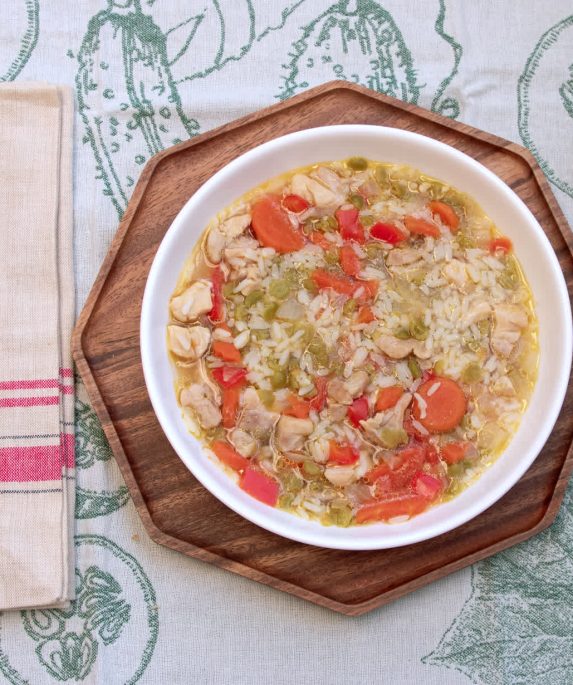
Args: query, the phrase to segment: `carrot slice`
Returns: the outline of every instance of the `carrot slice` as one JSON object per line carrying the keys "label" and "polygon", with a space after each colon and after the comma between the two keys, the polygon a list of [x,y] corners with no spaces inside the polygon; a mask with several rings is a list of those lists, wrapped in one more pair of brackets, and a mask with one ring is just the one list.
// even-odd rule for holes
{"label": "carrot slice", "polygon": [[461,387],[453,380],[445,377],[435,376],[418,386],[417,393],[426,404],[423,412],[418,401],[413,401],[412,416],[425,428],[432,433],[442,433],[451,431],[460,423],[466,412],[467,406],[467,400]]}
{"label": "carrot slice", "polygon": [[378,291],[379,285],[379,281],[375,280],[370,280],[366,281],[359,281],[365,288],[367,292],[368,296],[374,298]]}
{"label": "carrot slice", "polygon": [[212,442],[211,449],[222,463],[239,472],[244,471],[249,465],[250,461],[237,452],[233,448],[230,444],[221,440]]}
{"label": "carrot slice", "polygon": [[311,231],[308,236],[309,240],[314,244],[318,245],[320,247],[325,251],[331,249],[332,245],[325,237],[320,231]]}
{"label": "carrot slice", "polygon": [[459,218],[454,209],[449,205],[443,202],[437,201],[432,201],[427,205],[432,214],[437,214],[440,218],[443,224],[447,225],[450,229],[452,233],[456,233],[459,226]]}
{"label": "carrot slice", "polygon": [[428,504],[428,500],[418,495],[404,495],[383,501],[376,501],[365,504],[358,509],[355,519],[357,523],[363,523],[388,520],[395,517],[404,515],[413,516],[419,514],[427,508]]}
{"label": "carrot slice", "polygon": [[293,227],[289,218],[282,206],[280,197],[269,194],[254,202],[251,209],[252,227],[257,238],[263,246],[273,248],[280,253],[294,252],[301,249],[304,245],[304,239],[301,233]]}
{"label": "carrot slice", "polygon": [[223,426],[226,428],[233,428],[235,425],[242,384],[238,384],[228,388],[223,389],[222,394],[222,407],[221,409]]}
{"label": "carrot slice", "polygon": [[371,322],[375,320],[375,316],[370,306],[364,305],[360,307],[357,315],[356,322],[359,324],[366,324]]}
{"label": "carrot slice", "polygon": [[311,277],[319,289],[331,288],[337,292],[351,296],[352,296],[357,288],[356,282],[344,277],[338,276],[322,269],[316,269],[311,273]]}
{"label": "carrot slice", "polygon": [[241,356],[240,351],[231,343],[217,340],[212,343],[212,351],[214,355],[225,361],[232,362],[241,362]]}
{"label": "carrot slice", "polygon": [[338,443],[334,440],[330,440],[329,445],[329,463],[334,463],[340,465],[347,465],[356,463],[359,458],[359,453],[348,443]]}
{"label": "carrot slice", "polygon": [[379,389],[375,407],[377,413],[394,407],[402,395],[404,391],[402,387],[396,385]]}
{"label": "carrot slice", "polygon": [[448,464],[455,464],[465,459],[468,454],[472,451],[473,445],[469,442],[462,441],[458,442],[452,442],[442,445],[440,452],[441,458]]}
{"label": "carrot slice", "polygon": [[299,396],[292,394],[287,398],[288,407],[282,411],[282,414],[299,418],[308,418],[311,407],[309,401],[302,400]]}
{"label": "carrot slice", "polygon": [[406,227],[411,234],[435,237],[440,237],[440,232],[437,226],[428,222],[426,220],[410,216],[406,216],[404,219],[404,223]]}
{"label": "carrot slice", "polygon": [[341,267],[346,274],[350,276],[355,276],[361,271],[361,263],[358,256],[350,244],[344,244],[339,251],[339,256]]}

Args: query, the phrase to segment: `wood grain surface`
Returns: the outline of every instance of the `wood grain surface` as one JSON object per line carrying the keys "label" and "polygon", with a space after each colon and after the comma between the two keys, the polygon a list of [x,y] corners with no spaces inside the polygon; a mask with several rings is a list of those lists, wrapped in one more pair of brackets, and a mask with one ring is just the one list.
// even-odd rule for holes
{"label": "wood grain surface", "polygon": [[572,380],[560,417],[541,455],[515,487],[494,506],[464,526],[432,540],[397,549],[368,552],[349,552],[323,549],[293,542],[263,530],[229,510],[200,485],[172,450],[154,415],[144,383],[139,350],[139,321],[142,296],[151,261],[168,227],[189,196],[216,171],[242,153],[277,136],[311,127],[349,123],[384,125],[424,134],[453,146],[481,162],[506,182],[528,205],[549,238],[566,277],[570,298],[573,292],[573,244],[570,230],[535,159],[522,147],[422,109],[345,82],[332,82],[178,145],[152,158],[143,172],[74,332],[73,351],[75,360],[149,536],[158,543],[348,615],[359,615],[522,540],[550,525],[556,515],[573,465]]}

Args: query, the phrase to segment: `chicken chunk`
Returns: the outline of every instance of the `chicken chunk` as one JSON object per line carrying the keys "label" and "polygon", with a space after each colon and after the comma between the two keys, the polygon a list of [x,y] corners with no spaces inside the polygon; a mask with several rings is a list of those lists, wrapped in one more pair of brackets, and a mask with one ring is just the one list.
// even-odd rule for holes
{"label": "chicken chunk", "polygon": [[243,234],[246,229],[251,223],[251,216],[247,212],[230,217],[221,223],[219,226],[211,228],[208,232],[205,247],[207,256],[212,263],[220,263],[224,248],[227,243]]}
{"label": "chicken chunk", "polygon": [[336,402],[345,405],[351,404],[354,398],[362,394],[368,384],[369,380],[368,374],[363,371],[355,371],[349,378],[344,381],[340,379],[336,378],[331,381],[328,386],[328,396]]}
{"label": "chicken chunk", "polygon": [[208,313],[213,308],[211,285],[209,281],[203,279],[194,282],[181,294],[172,298],[170,305],[172,315],[177,320],[185,323],[195,321],[202,314]]}
{"label": "chicken chunk", "polygon": [[494,308],[495,322],[494,328],[491,337],[491,347],[498,356],[505,357],[509,357],[522,332],[528,326],[528,319],[527,314],[523,308],[517,305],[498,305]]}
{"label": "chicken chunk", "polygon": [[348,485],[356,480],[357,476],[355,468],[352,466],[333,466],[331,467],[327,467],[324,472],[325,478],[336,487],[340,487]]}
{"label": "chicken chunk", "polygon": [[335,191],[317,180],[310,177],[304,174],[295,174],[292,179],[291,184],[292,193],[300,196],[316,207],[327,209],[333,211],[346,201],[346,195]]}
{"label": "chicken chunk", "polygon": [[303,419],[286,416],[281,416],[277,424],[276,437],[276,442],[278,449],[284,452],[297,451],[303,448],[307,436],[311,434],[314,428],[313,422],[309,419]]}
{"label": "chicken chunk", "polygon": [[173,354],[182,359],[188,361],[195,361],[204,355],[208,348],[211,338],[210,328],[198,325],[186,327],[175,325],[169,325],[167,329],[168,333],[168,345]]}
{"label": "chicken chunk", "polygon": [[223,257],[230,269],[229,280],[236,280],[242,282],[241,289],[241,293],[245,295],[257,288],[261,280],[266,274],[260,271],[258,255],[259,255],[260,246],[257,240],[244,236],[234,240],[225,247],[223,251]]}
{"label": "chicken chunk", "polygon": [[211,429],[221,424],[222,416],[214,393],[208,385],[196,383],[182,390],[180,396],[180,401],[183,407],[188,407],[193,409],[199,423],[204,429]]}
{"label": "chicken chunk", "polygon": [[468,279],[468,275],[465,263],[460,260],[453,259],[445,265],[442,271],[445,277],[458,288],[463,289],[467,283]]}
{"label": "chicken chunk", "polygon": [[228,437],[230,442],[241,455],[245,457],[250,457],[257,451],[259,444],[257,440],[248,432],[240,428],[235,428],[230,432]]}
{"label": "chicken chunk", "polygon": [[243,395],[242,409],[240,417],[237,423],[238,427],[254,436],[262,442],[267,442],[274,426],[279,418],[278,413],[268,411],[261,402],[257,392],[254,388],[251,387],[246,389]]}
{"label": "chicken chunk", "polygon": [[407,248],[401,248],[397,249],[390,251],[386,258],[386,264],[389,266],[402,266],[412,264],[420,260],[422,257],[419,250]]}
{"label": "chicken chunk", "polygon": [[385,335],[380,335],[376,341],[381,351],[389,357],[393,359],[402,359],[413,353],[416,356],[421,359],[427,359],[432,356],[432,352],[428,350],[422,341],[411,339],[402,340],[393,336]]}
{"label": "chicken chunk", "polygon": [[483,300],[478,300],[471,305],[466,315],[464,320],[467,325],[471,325],[487,318],[491,312],[491,305],[487,302]]}
{"label": "chicken chunk", "polygon": [[391,431],[396,435],[398,431],[403,431],[404,414],[412,399],[412,393],[404,393],[393,408],[377,413],[371,418],[360,422],[363,429],[374,441],[384,447],[389,447],[385,440],[383,431]]}
{"label": "chicken chunk", "polygon": [[506,376],[502,376],[495,381],[492,387],[492,392],[496,395],[504,397],[516,397],[516,392],[514,386],[511,380]]}

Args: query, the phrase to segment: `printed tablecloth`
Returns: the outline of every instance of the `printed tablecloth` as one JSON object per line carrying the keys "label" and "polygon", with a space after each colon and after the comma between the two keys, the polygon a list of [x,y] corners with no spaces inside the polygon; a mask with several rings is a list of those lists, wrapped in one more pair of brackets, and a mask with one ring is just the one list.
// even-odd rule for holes
{"label": "printed tablecloth", "polygon": [[[75,92],[75,270],[78,308],[82,306],[140,172],[151,155],[177,142],[336,77],[351,80],[527,145],[540,162],[567,217],[573,221],[573,9],[568,0],[538,1],[386,0],[160,0],[6,0],[0,24],[0,80],[39,80],[71,85]],[[12,683],[249,683],[418,683],[446,685],[459,683],[564,685],[573,681],[573,502],[570,488],[555,525],[535,538],[362,617],[350,619],[160,547],[147,539],[96,417],[78,380],[76,408],[77,501],[76,506],[76,599],[69,610],[6,612],[0,616],[0,679]]]}

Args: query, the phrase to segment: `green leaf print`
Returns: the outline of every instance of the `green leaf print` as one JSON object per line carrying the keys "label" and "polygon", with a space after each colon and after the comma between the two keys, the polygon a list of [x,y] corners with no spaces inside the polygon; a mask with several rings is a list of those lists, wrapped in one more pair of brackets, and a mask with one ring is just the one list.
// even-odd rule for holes
{"label": "green leaf print", "polygon": [[79,469],[86,469],[94,465],[96,461],[107,462],[112,458],[113,454],[97,416],[91,407],[87,404],[83,402],[76,395],[75,406],[75,437],[76,467]]}
{"label": "green leaf print", "polygon": [[570,117],[573,118],[573,63],[569,67],[570,78],[562,84],[559,90],[563,106]]}
{"label": "green leaf print", "polygon": [[342,0],[327,9],[304,28],[301,37],[292,44],[289,62],[285,66],[286,71],[278,97],[283,100],[304,89],[330,78],[347,80],[355,82],[382,93],[413,103],[418,101],[420,89],[417,83],[411,54],[400,31],[390,13],[374,0]]}
{"label": "green leaf print", "polygon": [[564,685],[571,682],[573,666],[573,495],[570,487],[555,523],[547,530],[528,541],[477,564],[472,570],[472,593],[461,612],[433,652],[423,659],[424,663],[449,667],[460,671],[477,683],[488,685]]}
{"label": "green leaf print", "polygon": [[11,15],[9,19],[13,24],[19,17],[25,25],[24,31],[20,39],[20,44],[18,54],[14,56],[11,63],[3,74],[0,70],[0,81],[12,81],[17,78],[26,65],[37,44],[39,35],[39,4],[38,0],[18,0],[19,7],[13,6],[10,10]]}
{"label": "green leaf print", "polygon": [[73,680],[83,680],[89,672],[97,656],[98,646],[89,633],[78,634],[74,632],[67,632],[58,640],[51,640],[41,643],[36,649],[40,662],[45,666],[48,673],[53,677],[61,681]]}

